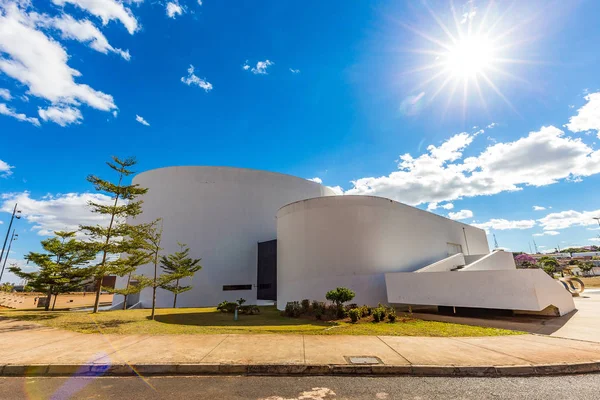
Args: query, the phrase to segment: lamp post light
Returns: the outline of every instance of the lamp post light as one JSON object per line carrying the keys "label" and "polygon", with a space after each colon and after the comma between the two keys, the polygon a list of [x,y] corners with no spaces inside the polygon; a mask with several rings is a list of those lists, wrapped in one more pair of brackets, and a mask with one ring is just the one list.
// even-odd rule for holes
{"label": "lamp post light", "polygon": [[7,261],[9,256],[12,244],[12,242],[18,239],[18,234],[15,233],[15,229],[13,229],[13,232],[11,237],[6,255],[4,259],[3,265],[1,270],[0,273],[0,283],[2,280],[3,272],[4,272],[6,264]]}
{"label": "lamp post light", "polygon": [[[8,239],[12,225],[14,219],[20,219],[21,217],[21,211],[17,209],[17,204],[16,202],[13,211],[7,231],[2,249],[0,253],[0,261],[1,263],[4,255],[5,255],[4,250],[5,250]],[[6,255],[7,259],[8,255]]]}

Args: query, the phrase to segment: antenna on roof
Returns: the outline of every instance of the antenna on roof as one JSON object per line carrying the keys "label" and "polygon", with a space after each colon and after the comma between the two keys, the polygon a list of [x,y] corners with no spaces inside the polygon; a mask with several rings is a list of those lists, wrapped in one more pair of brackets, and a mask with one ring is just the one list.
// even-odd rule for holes
{"label": "antenna on roof", "polygon": [[499,247],[496,236],[495,237],[495,233],[493,234],[494,242],[495,249],[498,249]]}
{"label": "antenna on roof", "polygon": [[538,246],[537,245],[534,238],[533,240],[532,238],[536,254],[539,254]]}

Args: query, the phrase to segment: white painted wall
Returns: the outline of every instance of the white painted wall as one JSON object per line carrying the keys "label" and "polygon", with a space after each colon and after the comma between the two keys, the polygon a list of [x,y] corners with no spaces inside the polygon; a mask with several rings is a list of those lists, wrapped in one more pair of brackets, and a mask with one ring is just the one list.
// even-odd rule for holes
{"label": "white painted wall", "polygon": [[[162,246],[164,255],[178,250],[177,241],[190,245],[192,257],[202,258],[202,268],[192,280],[193,289],[178,296],[178,307],[207,306],[215,305],[224,300],[232,301],[242,297],[251,304],[256,302],[256,287],[248,291],[222,291],[222,285],[257,284],[257,242],[276,239],[276,214],[278,209],[288,203],[302,199],[326,195],[334,195],[332,190],[314,182],[292,176],[256,170],[221,167],[168,167],[145,172],[136,176],[132,182],[150,189],[144,197],[143,213],[135,219],[134,223],[149,222],[157,218],[163,218],[164,229]],[[157,307],[172,307],[173,294],[158,288],[157,297]],[[151,289],[145,289],[139,298],[145,308],[151,306]],[[147,265],[139,268],[138,273],[153,277],[153,266]],[[117,287],[125,287],[125,278],[117,279]],[[122,296],[115,296],[115,302],[122,302]]]}
{"label": "white painted wall", "polygon": [[513,254],[510,252],[506,252],[502,250],[496,250],[488,254],[465,266],[460,272],[467,272],[485,270],[512,270],[516,269]]}
{"label": "white painted wall", "polygon": [[427,266],[422,268],[413,272],[419,273],[428,272],[437,272],[450,271],[455,268],[462,266],[464,266],[466,262],[463,253],[458,253],[450,256]]}
{"label": "white painted wall", "polygon": [[459,244],[466,254],[485,254],[489,252],[486,234],[483,230],[387,199],[369,196],[338,196],[311,199],[290,204],[280,209],[277,216],[278,260],[278,307],[283,308],[287,302],[305,299],[324,300],[325,292],[338,286],[345,286],[357,291],[356,303],[374,304],[379,301],[385,302],[385,295],[383,274],[387,272],[414,271],[449,256],[447,243]]}
{"label": "white painted wall", "polygon": [[557,282],[540,269],[515,269],[513,270],[498,270],[459,272],[434,272],[418,274],[412,273],[389,273],[385,275],[388,302],[395,303],[417,305],[425,305],[467,307],[533,311],[540,311],[551,305],[558,307],[561,316],[574,310],[575,306],[571,294]]}

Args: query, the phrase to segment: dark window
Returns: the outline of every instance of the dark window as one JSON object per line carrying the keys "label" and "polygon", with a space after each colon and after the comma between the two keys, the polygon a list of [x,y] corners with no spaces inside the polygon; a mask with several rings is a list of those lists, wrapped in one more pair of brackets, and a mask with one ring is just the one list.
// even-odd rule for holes
{"label": "dark window", "polygon": [[277,298],[277,240],[272,240],[270,241],[258,243],[257,288],[257,299],[264,300],[270,300],[275,301]]}
{"label": "dark window", "polygon": [[250,284],[246,285],[224,285],[223,287],[223,291],[227,291],[246,290],[252,290],[252,285]]}

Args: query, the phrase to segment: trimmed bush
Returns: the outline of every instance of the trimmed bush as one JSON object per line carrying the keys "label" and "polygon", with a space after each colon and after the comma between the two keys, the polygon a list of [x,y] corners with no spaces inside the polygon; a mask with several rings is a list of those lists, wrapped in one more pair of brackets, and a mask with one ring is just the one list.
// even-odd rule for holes
{"label": "trimmed bush", "polygon": [[293,301],[295,302],[289,302],[287,303],[284,311],[284,315],[288,317],[296,318],[300,316],[302,312],[302,308],[299,302],[297,301]]}
{"label": "trimmed bush", "polygon": [[356,308],[352,308],[352,309],[348,311],[348,313],[350,317],[352,322],[355,323],[360,319],[360,309]]}
{"label": "trimmed bush", "polygon": [[373,321],[376,322],[380,322],[380,317],[378,312],[373,312]]}
{"label": "trimmed bush", "polygon": [[319,308],[320,309],[316,309],[314,313],[317,320],[321,320],[323,316],[323,309]]}
{"label": "trimmed bush", "polygon": [[355,292],[347,288],[339,287],[334,290],[332,290],[326,293],[326,299],[332,301],[335,305],[339,307],[343,307],[343,303],[350,301],[355,297]]}
{"label": "trimmed bush", "polygon": [[383,307],[378,307],[372,311],[373,318],[375,322],[377,322],[384,321],[386,317],[386,309]]}
{"label": "trimmed bush", "polygon": [[258,314],[260,313],[260,309],[255,305],[248,305],[244,306],[239,306],[238,308],[238,312],[241,314],[251,315]]}
{"label": "trimmed bush", "polygon": [[371,308],[366,305],[362,305],[364,306],[360,307],[361,313],[361,317],[366,317],[371,315]]}

